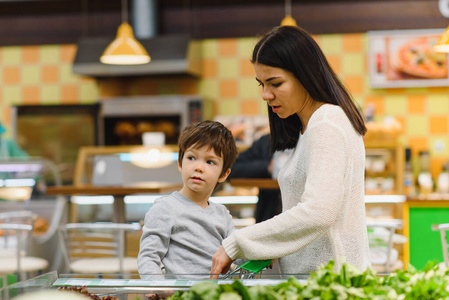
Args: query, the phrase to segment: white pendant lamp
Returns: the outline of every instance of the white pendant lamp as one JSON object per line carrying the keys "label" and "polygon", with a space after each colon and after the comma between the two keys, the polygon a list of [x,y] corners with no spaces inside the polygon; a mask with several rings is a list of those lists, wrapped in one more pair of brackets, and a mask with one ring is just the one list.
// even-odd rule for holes
{"label": "white pendant lamp", "polygon": [[136,65],[149,63],[151,59],[145,48],[135,39],[132,28],[127,21],[128,17],[127,4],[127,0],[122,0],[122,23],[118,28],[116,37],[107,47],[100,58],[100,61],[105,64],[122,65]]}
{"label": "white pendant lamp", "polygon": [[296,20],[292,17],[292,13],[291,0],[286,0],[285,3],[285,16],[282,20],[281,22],[281,26],[297,26]]}

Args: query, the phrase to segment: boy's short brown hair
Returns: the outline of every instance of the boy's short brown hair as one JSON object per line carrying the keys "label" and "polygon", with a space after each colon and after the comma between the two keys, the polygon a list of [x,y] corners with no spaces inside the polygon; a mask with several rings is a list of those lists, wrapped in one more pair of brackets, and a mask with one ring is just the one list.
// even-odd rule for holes
{"label": "boy's short brown hair", "polygon": [[182,161],[185,151],[191,147],[197,148],[207,147],[214,150],[216,154],[223,158],[223,168],[220,177],[224,175],[229,168],[233,165],[236,159],[238,152],[234,138],[231,132],[224,125],[219,122],[209,120],[192,124],[185,127],[182,131],[178,139],[179,153],[178,162],[182,167]]}

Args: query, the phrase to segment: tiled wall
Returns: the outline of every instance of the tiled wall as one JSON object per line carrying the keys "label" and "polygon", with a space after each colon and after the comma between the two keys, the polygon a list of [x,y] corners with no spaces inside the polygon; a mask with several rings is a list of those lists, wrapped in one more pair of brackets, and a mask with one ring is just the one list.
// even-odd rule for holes
{"label": "tiled wall", "polygon": [[[15,104],[91,103],[102,97],[119,95],[198,94],[215,102],[214,112],[218,115],[266,115],[266,107],[260,96],[260,90],[254,78],[254,71],[249,61],[256,38],[241,38],[237,39],[218,39],[202,40],[203,58],[203,75],[201,79],[174,77],[151,79],[145,78],[120,80],[112,79],[99,82],[72,74],[71,65],[76,50],[74,45],[53,45],[0,48],[0,105],[2,109],[1,120],[6,126],[10,125],[9,107]],[[335,34],[315,36],[334,69],[348,87],[355,99],[362,108],[371,103],[375,105],[375,121],[381,121],[387,116],[395,116],[403,126],[402,143],[412,148],[414,157],[422,150],[430,150],[432,174],[436,175],[441,169],[442,164],[449,159],[449,87],[430,88],[370,89],[367,64],[367,34]]]}
{"label": "tiled wall", "polygon": [[[386,116],[393,116],[402,124],[403,130],[400,140],[403,145],[412,149],[415,159],[420,151],[431,151],[431,170],[435,177],[441,170],[442,164],[449,160],[449,87],[429,88],[419,88],[371,89],[368,76],[367,57],[367,34],[351,34],[314,36],[333,68],[349,89],[355,99],[363,109],[369,104],[375,105],[375,122],[382,122]],[[255,75],[250,62],[251,52],[257,39],[251,38],[207,40],[203,41],[204,58],[204,77],[200,83],[200,94],[216,100],[216,110],[218,114],[228,114],[232,115],[245,114],[266,114],[266,107],[260,96],[260,89],[254,79]]]}
{"label": "tiled wall", "polygon": [[422,151],[428,150],[431,154],[431,170],[435,177],[441,170],[442,164],[449,160],[449,137],[448,133],[449,117],[449,87],[428,88],[371,89],[368,76],[367,57],[367,36],[363,34],[349,34],[345,35],[323,35],[316,38],[335,70],[348,87],[355,99],[362,107],[366,107],[370,103],[375,105],[375,121],[381,121],[387,116],[394,116],[402,124],[403,132],[401,139],[402,144],[411,148],[415,157]]}
{"label": "tiled wall", "polygon": [[77,76],[72,73],[72,63],[76,49],[76,45],[45,45],[41,46],[7,47],[0,47],[0,104],[1,112],[0,119],[6,127],[10,127],[11,121],[10,108],[14,105],[33,105],[64,104],[87,103],[94,102],[98,96],[98,89],[96,81],[90,78]]}

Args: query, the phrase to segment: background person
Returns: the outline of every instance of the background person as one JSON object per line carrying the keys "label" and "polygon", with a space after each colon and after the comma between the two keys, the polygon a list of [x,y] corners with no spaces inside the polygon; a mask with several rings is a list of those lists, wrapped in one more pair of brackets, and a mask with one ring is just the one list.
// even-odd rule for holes
{"label": "background person", "polygon": [[272,152],[292,149],[291,154],[279,173],[278,179],[282,195],[283,213],[269,220],[236,231],[223,241],[222,246],[214,255],[211,274],[227,270],[234,259],[245,257],[251,260],[278,258],[281,272],[287,274],[305,274],[316,270],[318,266],[334,259],[337,270],[344,260],[363,270],[370,266],[370,259],[365,216],[364,186],[365,150],[363,140],[366,128],[361,114],[348,93],[331,68],[318,45],[306,31],[297,27],[281,26],[270,31],[255,45],[252,58],[257,80],[262,89],[262,98],[268,105]]}
{"label": "background person", "polygon": [[0,159],[9,159],[15,157],[28,157],[28,154],[23,150],[19,147],[15,141],[6,137],[5,136],[6,128],[2,126],[4,125],[0,122]]}
{"label": "background person", "polygon": [[[232,171],[228,178],[271,178],[273,177],[272,173],[274,168],[272,160],[273,156],[270,151],[270,137],[268,133],[257,140],[246,150],[239,154],[232,168]],[[259,189],[258,200],[256,207],[255,218],[257,223],[267,220],[282,212],[282,207],[280,191],[279,189]]]}

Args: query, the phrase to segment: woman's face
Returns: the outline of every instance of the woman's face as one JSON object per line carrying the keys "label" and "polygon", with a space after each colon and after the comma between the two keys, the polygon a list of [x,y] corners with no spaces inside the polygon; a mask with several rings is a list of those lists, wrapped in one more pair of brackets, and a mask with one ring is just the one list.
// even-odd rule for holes
{"label": "woman's face", "polygon": [[262,97],[268,104],[271,108],[273,112],[277,114],[281,118],[286,118],[294,114],[300,114],[304,107],[307,94],[306,90],[295,76],[291,73],[280,68],[271,67],[266,65],[255,63],[254,67],[256,75],[256,79],[262,87]]}

